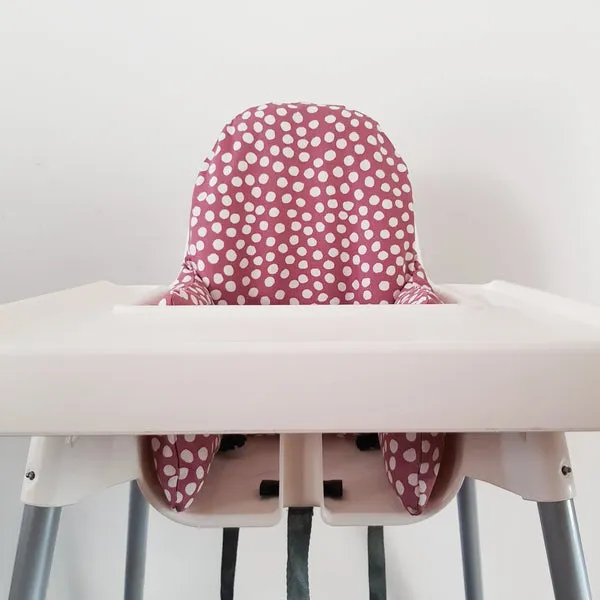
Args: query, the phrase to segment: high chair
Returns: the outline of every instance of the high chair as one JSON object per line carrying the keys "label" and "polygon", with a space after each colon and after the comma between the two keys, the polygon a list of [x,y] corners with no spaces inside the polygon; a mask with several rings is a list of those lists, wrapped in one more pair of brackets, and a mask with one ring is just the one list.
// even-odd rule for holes
{"label": "high chair", "polygon": [[288,512],[288,599],[308,598],[308,556],[313,507],[329,525],[368,527],[370,599],[386,599],[383,526],[407,525],[433,516],[458,496],[466,598],[483,599],[479,557],[474,480],[486,481],[538,503],[555,596],[559,600],[592,598],[574,508],[573,474],[563,431],[600,430],[600,408],[594,400],[600,381],[600,309],[510,283],[433,285],[419,263],[408,169],[378,124],[362,113],[339,106],[297,103],[263,105],[246,110],[227,124],[201,168],[193,195],[185,257],[175,281],[167,288],[97,283],[0,306],[0,395],[4,416],[0,434],[32,436],[22,495],[25,507],[9,600],[44,599],[61,509],[95,492],[120,483],[131,482],[125,599],[138,600],[143,596],[147,504],[182,526],[223,528],[221,599],[232,599],[239,528],[274,526]]}

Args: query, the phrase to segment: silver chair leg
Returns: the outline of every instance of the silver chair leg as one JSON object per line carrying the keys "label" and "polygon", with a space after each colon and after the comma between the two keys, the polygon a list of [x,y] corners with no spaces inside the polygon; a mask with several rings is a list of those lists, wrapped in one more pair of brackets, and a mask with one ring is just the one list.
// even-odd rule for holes
{"label": "silver chair leg", "polygon": [[463,575],[466,600],[483,600],[483,589],[477,506],[475,481],[466,477],[457,498],[463,569]]}
{"label": "silver chair leg", "polygon": [[9,600],[44,600],[46,596],[61,513],[61,509],[54,507],[50,508],[26,505],[24,509],[9,595]]}
{"label": "silver chair leg", "polygon": [[130,483],[130,492],[126,560],[125,581],[124,600],[142,600],[144,593],[147,536],[148,516],[148,505],[135,480]]}
{"label": "silver chair leg", "polygon": [[554,592],[555,600],[592,600],[591,592],[575,508],[573,500],[538,503],[538,508]]}

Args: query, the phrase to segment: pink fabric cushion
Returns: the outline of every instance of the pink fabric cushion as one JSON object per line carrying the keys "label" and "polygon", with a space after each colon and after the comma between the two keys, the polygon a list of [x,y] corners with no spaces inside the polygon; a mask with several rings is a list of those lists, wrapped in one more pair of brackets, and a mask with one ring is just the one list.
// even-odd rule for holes
{"label": "pink fabric cushion", "polygon": [[[187,251],[179,275],[160,304],[314,304],[366,303],[439,304],[416,255],[412,191],[405,164],[377,122],[359,112],[342,107],[299,103],[295,104],[267,104],[249,109],[228,122],[201,168],[193,193]],[[383,433],[381,437],[385,468],[393,488],[410,514],[419,514],[428,501],[435,481],[443,448],[443,436]],[[188,507],[201,489],[218,445],[219,435],[209,436],[163,436],[152,439],[158,477],[170,506],[177,511]]]}
{"label": "pink fabric cushion", "polygon": [[[419,515],[428,501],[439,472],[444,446],[445,436],[434,433],[386,433],[379,436],[388,479],[409,513],[413,515]],[[437,304],[441,301],[432,291],[423,272],[419,270],[415,272],[413,282],[406,284],[396,299],[396,304]]]}

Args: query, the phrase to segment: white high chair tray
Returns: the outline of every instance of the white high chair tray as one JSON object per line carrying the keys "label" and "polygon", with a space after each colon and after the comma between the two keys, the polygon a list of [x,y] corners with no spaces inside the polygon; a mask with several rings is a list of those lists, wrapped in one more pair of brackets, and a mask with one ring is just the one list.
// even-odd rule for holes
{"label": "white high chair tray", "polygon": [[0,306],[0,435],[86,435],[223,432],[303,432],[600,430],[600,309],[502,281],[483,285],[438,285],[435,290],[450,304],[419,306],[384,305],[159,307],[154,304],[164,289],[153,286],[122,286],[101,282]]}

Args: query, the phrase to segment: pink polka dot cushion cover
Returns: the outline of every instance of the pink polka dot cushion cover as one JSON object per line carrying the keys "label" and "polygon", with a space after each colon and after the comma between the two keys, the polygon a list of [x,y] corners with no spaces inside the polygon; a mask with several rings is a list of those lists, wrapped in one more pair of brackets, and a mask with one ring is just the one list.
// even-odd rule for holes
{"label": "pink polka dot cushion cover", "polygon": [[[159,304],[165,305],[262,304],[440,304],[416,256],[413,202],[407,167],[377,122],[357,111],[338,106],[296,103],[261,105],[242,112],[224,127],[200,170],[193,193],[187,251],[179,275]],[[409,514],[419,515],[427,503],[438,475],[444,447],[444,434],[380,433],[383,465],[391,486]],[[202,489],[220,442],[219,434],[154,436],[151,442],[157,476],[169,506],[178,512],[188,508]],[[415,401],[398,395],[397,402]]]}

